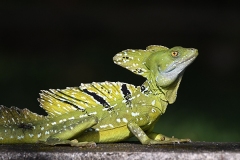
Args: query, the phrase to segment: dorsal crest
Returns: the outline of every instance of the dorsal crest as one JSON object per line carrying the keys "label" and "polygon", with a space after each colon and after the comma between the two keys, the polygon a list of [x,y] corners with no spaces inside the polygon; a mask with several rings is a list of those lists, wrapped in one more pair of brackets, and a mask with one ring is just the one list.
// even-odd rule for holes
{"label": "dorsal crest", "polygon": [[86,84],[82,84],[78,87],[69,87],[65,89],[59,90],[61,89],[51,89],[48,91],[43,91],[40,95],[40,99],[38,99],[40,103],[42,108],[47,111],[50,116],[56,116],[73,111],[80,110],[85,114],[90,114],[88,110],[94,110],[94,112],[97,110],[104,110],[108,111],[115,107],[120,102],[116,102],[119,100],[123,101],[124,99],[128,99],[130,94],[136,90],[136,86],[125,83],[119,82],[109,82],[105,82],[97,83],[95,82]]}
{"label": "dorsal crest", "polygon": [[151,45],[147,47],[146,50],[138,50],[128,49],[121,52],[115,55],[113,58],[114,63],[119,65],[131,71],[136,74],[140,75],[146,78],[147,78],[149,74],[149,70],[146,66],[145,64],[148,57],[153,53],[164,50],[168,49],[167,47],[156,45]]}

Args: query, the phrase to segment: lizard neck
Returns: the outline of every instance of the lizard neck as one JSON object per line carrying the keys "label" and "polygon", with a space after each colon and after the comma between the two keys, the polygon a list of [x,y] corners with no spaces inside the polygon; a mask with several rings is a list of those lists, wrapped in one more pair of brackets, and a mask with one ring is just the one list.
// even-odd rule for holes
{"label": "lizard neck", "polygon": [[168,99],[167,101],[165,94],[166,96],[166,90],[165,90],[161,88],[157,87],[156,82],[153,80],[146,80],[141,86],[141,92],[145,93],[144,94],[153,96],[156,100],[160,102],[160,105],[154,106],[160,109],[158,110],[161,110],[162,114],[164,113],[166,109],[168,104]]}

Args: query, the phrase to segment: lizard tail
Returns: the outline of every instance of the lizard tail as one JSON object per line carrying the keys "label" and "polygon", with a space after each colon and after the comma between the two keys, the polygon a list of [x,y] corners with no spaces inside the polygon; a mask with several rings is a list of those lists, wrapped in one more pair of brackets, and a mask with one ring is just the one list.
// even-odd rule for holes
{"label": "lizard tail", "polygon": [[20,109],[16,107],[11,107],[9,108],[1,105],[0,108],[0,125],[4,125],[6,126],[14,124],[18,124],[27,123],[35,121],[43,120],[45,117],[32,112],[25,108],[26,109]]}

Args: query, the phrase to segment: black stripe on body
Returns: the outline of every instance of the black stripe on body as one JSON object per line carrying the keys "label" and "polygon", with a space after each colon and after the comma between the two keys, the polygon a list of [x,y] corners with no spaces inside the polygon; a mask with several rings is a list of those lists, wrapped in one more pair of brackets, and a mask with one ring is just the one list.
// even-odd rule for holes
{"label": "black stripe on body", "polygon": [[19,125],[18,123],[18,128],[22,128],[24,131],[27,130],[32,130],[33,128],[33,127],[32,123],[20,123]]}
{"label": "black stripe on body", "polygon": [[150,90],[147,89],[149,88],[146,88],[143,84],[140,88],[140,91],[146,95],[149,95],[150,94]]}
{"label": "black stripe on body", "polygon": [[129,90],[128,89],[126,84],[122,84],[121,89],[122,92],[124,96],[124,98],[126,98],[130,97],[131,94]]}
{"label": "black stripe on body", "polygon": [[122,84],[121,89],[121,90],[123,94],[124,99],[126,100],[126,104],[129,105],[131,104],[131,102],[130,98],[132,97],[131,94],[130,90],[128,89],[126,84]]}
{"label": "black stripe on body", "polygon": [[87,94],[91,96],[97,101],[105,107],[105,108],[109,108],[111,106],[106,102],[108,101],[106,101],[100,96],[93,92],[88,91],[87,89],[83,89],[82,91]]}
{"label": "black stripe on body", "polygon": [[[86,110],[83,108],[79,108],[79,107],[68,100],[67,99],[63,99],[61,96],[61,99],[57,99],[60,100],[62,102],[70,105],[77,109],[82,111],[83,112]],[[54,98],[55,98],[55,97],[54,96]]]}
{"label": "black stripe on body", "polygon": [[61,97],[61,96],[51,92],[51,94],[47,93],[47,94],[53,98],[58,100],[62,102],[70,105],[74,107],[79,110],[83,111],[84,113],[85,109],[86,108],[81,107],[83,108],[80,108],[81,106],[78,107],[77,105],[73,104],[74,102],[70,100],[73,99],[80,101],[78,100],[80,99],[77,99],[73,97],[72,97],[69,95],[68,95],[61,91],[57,91],[60,93],[66,96],[67,97],[69,97],[69,99],[64,97]]}

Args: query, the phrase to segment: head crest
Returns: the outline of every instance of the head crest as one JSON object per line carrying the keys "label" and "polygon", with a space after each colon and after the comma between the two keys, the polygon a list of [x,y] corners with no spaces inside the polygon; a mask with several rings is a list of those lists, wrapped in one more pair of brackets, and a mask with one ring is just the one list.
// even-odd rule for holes
{"label": "head crest", "polygon": [[147,78],[149,74],[149,70],[145,64],[148,57],[153,53],[164,50],[167,50],[168,48],[163,46],[155,45],[151,45],[146,48],[146,50],[133,50],[131,49],[125,50],[115,55],[113,58],[114,63],[119,65],[131,71],[136,74],[140,75]]}

